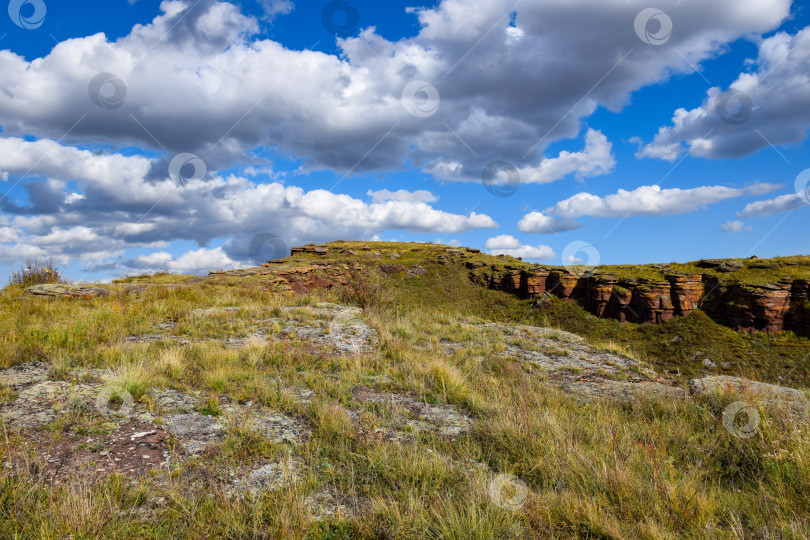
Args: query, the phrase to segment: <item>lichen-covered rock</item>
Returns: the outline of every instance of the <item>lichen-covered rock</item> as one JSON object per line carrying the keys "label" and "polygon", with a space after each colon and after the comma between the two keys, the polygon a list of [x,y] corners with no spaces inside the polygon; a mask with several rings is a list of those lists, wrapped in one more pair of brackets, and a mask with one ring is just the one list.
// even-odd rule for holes
{"label": "lichen-covered rock", "polygon": [[301,465],[299,460],[291,458],[283,461],[265,464],[251,471],[243,476],[233,472],[232,489],[231,494],[247,494],[256,496],[265,491],[274,491],[295,482],[298,476]]}
{"label": "lichen-covered rock", "polygon": [[43,381],[47,379],[49,370],[48,365],[43,362],[30,362],[9,368],[0,372],[0,384],[8,386],[17,389],[34,383]]}
{"label": "lichen-covered rock", "polygon": [[692,395],[707,395],[721,393],[735,393],[767,400],[798,400],[803,401],[807,399],[803,392],[796,389],[730,376],[711,376],[699,379],[693,379],[689,381],[689,390]]}
{"label": "lichen-covered rock", "polygon": [[413,396],[386,392],[379,392],[366,388],[360,388],[355,391],[355,398],[362,403],[378,404],[390,407],[393,417],[393,425],[378,428],[376,432],[385,439],[404,442],[410,440],[413,433],[425,432],[452,438],[457,437],[469,431],[473,422],[471,418],[451,405],[435,404],[428,404]]}
{"label": "lichen-covered rock", "polygon": [[580,381],[564,384],[563,389],[585,397],[596,397],[612,399],[623,401],[635,401],[645,398],[663,398],[669,400],[683,400],[687,395],[683,389],[655,382],[639,382],[617,381],[606,379],[588,381]]}
{"label": "lichen-covered rock", "polygon": [[10,408],[3,412],[3,419],[11,427],[22,429],[35,429],[46,425],[72,411],[92,411],[100,390],[100,385],[82,384],[74,384],[58,381],[41,381],[20,391]]}
{"label": "lichen-covered rock", "polygon": [[181,413],[168,416],[164,420],[164,426],[167,434],[176,437],[187,452],[192,455],[198,455],[203,453],[209,443],[223,439],[225,435],[225,425],[214,418],[194,412],[190,413]]}
{"label": "lichen-covered rock", "polygon": [[107,289],[92,287],[87,287],[78,285],[60,284],[41,284],[31,286],[25,289],[24,294],[28,296],[60,298],[90,298],[105,297],[114,294],[114,291]]}

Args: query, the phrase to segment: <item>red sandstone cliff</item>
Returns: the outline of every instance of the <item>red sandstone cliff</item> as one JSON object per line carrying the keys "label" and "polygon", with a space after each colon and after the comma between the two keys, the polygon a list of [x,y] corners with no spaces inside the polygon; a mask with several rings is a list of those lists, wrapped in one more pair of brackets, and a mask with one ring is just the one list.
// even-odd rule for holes
{"label": "red sandstone cliff", "polygon": [[520,268],[507,266],[503,269],[487,268],[471,273],[471,279],[480,285],[518,295],[524,298],[540,299],[550,294],[564,300],[574,299],[600,318],[613,318],[624,322],[660,324],[676,316],[685,316],[695,309],[700,308],[713,318],[739,331],[764,331],[770,333],[791,330],[801,335],[810,336],[810,280],[785,279],[776,284],[751,285],[747,284],[722,284],[716,277],[709,274],[665,274],[664,279],[658,281],[644,278],[621,279],[608,275],[573,275],[563,270],[552,270],[544,268]]}

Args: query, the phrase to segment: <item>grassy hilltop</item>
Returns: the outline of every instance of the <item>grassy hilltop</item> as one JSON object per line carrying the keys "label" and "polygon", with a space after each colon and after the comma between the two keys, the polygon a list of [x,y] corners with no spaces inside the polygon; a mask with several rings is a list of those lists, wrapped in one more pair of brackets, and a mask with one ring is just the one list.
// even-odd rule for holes
{"label": "grassy hilltop", "polygon": [[[162,275],[132,277],[99,287],[112,291],[95,298],[35,297],[12,285],[0,295],[0,404],[3,421],[0,538],[178,538],[802,538],[810,536],[810,435],[805,398],[810,384],[810,339],[792,334],[737,333],[698,311],[660,325],[637,325],[596,318],[574,302],[551,300],[540,310],[531,301],[473,284],[467,263],[528,266],[526,262],[445,246],[407,243],[335,242],[259,268],[215,273],[206,277]],[[788,401],[763,395],[695,391],[689,380],[713,375],[735,376],[797,388]],[[810,258],[790,258],[796,265],[744,270],[739,276],[756,284],[783,277],[810,277]],[[724,410],[740,399],[754,405],[759,420],[750,435],[724,424]],[[657,277],[659,268],[622,266],[599,270]]]}

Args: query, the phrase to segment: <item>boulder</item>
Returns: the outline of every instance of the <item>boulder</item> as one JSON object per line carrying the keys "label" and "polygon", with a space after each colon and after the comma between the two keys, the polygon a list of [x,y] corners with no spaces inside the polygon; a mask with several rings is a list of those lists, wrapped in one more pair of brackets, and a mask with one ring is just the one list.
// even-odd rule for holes
{"label": "boulder", "polygon": [[105,297],[114,294],[114,291],[107,289],[65,284],[40,284],[31,286],[25,289],[24,294],[29,296],[62,298],[90,298]]}
{"label": "boulder", "polygon": [[748,396],[761,398],[767,401],[780,400],[806,401],[805,393],[796,389],[730,376],[710,376],[699,379],[693,379],[689,381],[689,390],[691,395],[710,395],[720,393],[733,393],[744,394]]}

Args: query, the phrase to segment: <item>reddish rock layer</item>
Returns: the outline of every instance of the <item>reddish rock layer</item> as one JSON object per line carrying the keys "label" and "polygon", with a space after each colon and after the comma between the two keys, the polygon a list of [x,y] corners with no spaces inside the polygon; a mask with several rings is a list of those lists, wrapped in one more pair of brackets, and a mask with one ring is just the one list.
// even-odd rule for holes
{"label": "reddish rock layer", "polygon": [[735,284],[722,286],[715,277],[708,274],[666,274],[665,280],[657,281],[646,279],[621,279],[611,276],[586,274],[582,276],[573,275],[564,271],[541,268],[519,269],[508,266],[505,271],[490,268],[482,272],[471,272],[471,279],[479,285],[515,294],[523,298],[536,299],[546,297],[550,294],[564,300],[575,299],[599,318],[613,318],[623,322],[660,324],[678,316],[685,316],[699,307],[713,318],[737,330],[746,332],[761,331],[772,333],[791,330],[801,335],[810,336],[810,280],[786,280],[776,284],[754,285]]}

